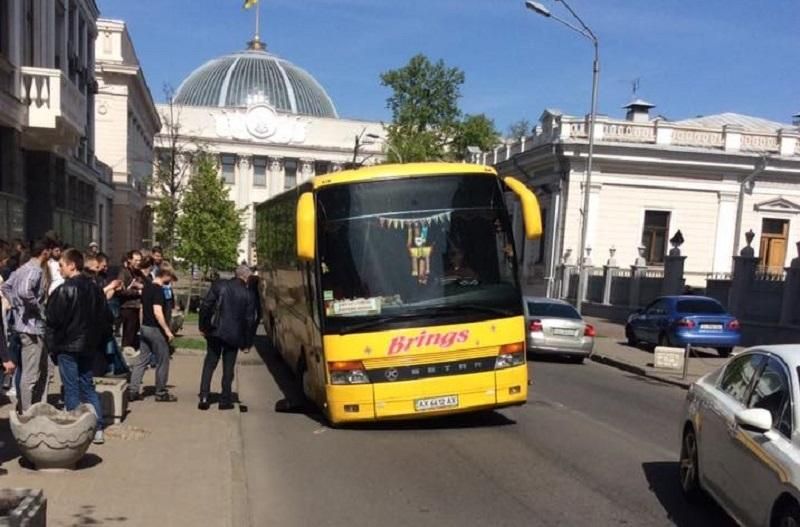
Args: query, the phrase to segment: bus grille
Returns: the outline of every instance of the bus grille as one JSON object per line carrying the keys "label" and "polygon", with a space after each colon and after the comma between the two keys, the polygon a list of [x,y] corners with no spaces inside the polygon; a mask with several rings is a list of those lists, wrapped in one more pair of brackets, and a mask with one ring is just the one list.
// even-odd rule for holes
{"label": "bus grille", "polygon": [[477,348],[454,351],[445,351],[415,355],[401,356],[395,356],[364,359],[362,361],[366,370],[419,365],[426,365],[446,362],[450,362],[481,358],[489,356],[496,356],[500,350],[498,346]]}

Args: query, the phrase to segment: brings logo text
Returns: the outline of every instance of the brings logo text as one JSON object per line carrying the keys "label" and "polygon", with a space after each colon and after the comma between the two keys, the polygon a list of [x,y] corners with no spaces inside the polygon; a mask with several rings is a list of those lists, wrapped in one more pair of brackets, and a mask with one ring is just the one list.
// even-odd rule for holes
{"label": "brings logo text", "polygon": [[454,331],[443,333],[429,333],[424,329],[418,336],[397,336],[392,339],[389,346],[387,355],[393,355],[408,351],[413,348],[420,348],[432,346],[438,347],[444,349],[450,348],[454,343],[463,343],[467,341],[469,337],[469,330]]}

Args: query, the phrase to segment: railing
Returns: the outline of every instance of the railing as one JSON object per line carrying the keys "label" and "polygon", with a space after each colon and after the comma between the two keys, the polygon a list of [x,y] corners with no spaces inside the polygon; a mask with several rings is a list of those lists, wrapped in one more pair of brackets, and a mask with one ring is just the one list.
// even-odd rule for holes
{"label": "railing", "polygon": [[673,128],[671,144],[681,146],[719,147],[720,148],[724,146],[724,137],[722,131],[711,130],[704,128]]}
{"label": "railing", "polygon": [[21,100],[29,107],[28,118],[28,126],[40,128],[57,128],[57,118],[62,117],[72,129],[72,134],[83,135],[86,124],[86,99],[74,85],[57,69],[21,67]]}
{"label": "railing", "polygon": [[608,141],[641,142],[651,143],[655,142],[655,128],[650,124],[618,123],[603,123],[603,140]]}
{"label": "railing", "polygon": [[[665,121],[635,122],[623,120],[614,120],[604,117],[597,122],[596,137],[598,141],[604,142],[683,146],[721,150],[752,152],[779,152],[784,141],[795,141],[794,153],[800,156],[800,143],[792,135],[784,138],[778,134],[707,128],[696,126],[681,126]],[[551,116],[535,129],[534,134],[503,145],[481,156],[474,156],[473,161],[494,164],[505,162],[515,155],[547,143],[563,140],[575,140],[584,141],[588,139],[588,120],[570,116]]]}
{"label": "railing", "polygon": [[741,150],[746,151],[773,152],[778,152],[780,147],[778,138],[776,135],[766,134],[754,134],[746,133],[741,135]]}
{"label": "railing", "polygon": [[732,273],[728,272],[714,272],[706,274],[706,280],[715,280],[719,281],[726,280],[732,280]]}

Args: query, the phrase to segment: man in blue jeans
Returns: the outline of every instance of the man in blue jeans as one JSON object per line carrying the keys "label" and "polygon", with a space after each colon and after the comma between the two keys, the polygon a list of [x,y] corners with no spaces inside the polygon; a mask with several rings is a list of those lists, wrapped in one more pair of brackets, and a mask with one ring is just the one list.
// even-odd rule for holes
{"label": "man in blue jeans", "polygon": [[84,265],[83,255],[77,250],[69,249],[63,253],[59,261],[59,271],[66,281],[52,292],[47,305],[45,338],[49,352],[57,364],[64,389],[65,410],[72,411],[82,402],[91,404],[95,410],[98,424],[94,442],[101,445],[104,441],[101,403],[93,382],[93,365],[112,330],[112,323],[103,292],[93,281],[82,273]]}

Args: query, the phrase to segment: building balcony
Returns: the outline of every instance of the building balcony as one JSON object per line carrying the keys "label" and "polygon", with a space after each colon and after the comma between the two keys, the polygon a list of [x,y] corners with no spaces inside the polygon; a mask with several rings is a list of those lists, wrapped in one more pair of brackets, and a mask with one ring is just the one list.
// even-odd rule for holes
{"label": "building balcony", "polygon": [[87,121],[86,98],[74,84],[58,69],[54,69],[30,67],[21,67],[21,101],[26,105],[28,110],[26,126],[33,129],[49,130],[55,132],[55,136],[63,138],[65,144],[75,144],[78,138],[85,135]]}
{"label": "building balcony", "polygon": [[0,126],[5,126],[20,130],[25,123],[26,115],[26,108],[18,96],[15,79],[16,75],[16,68],[4,55],[0,54]]}

